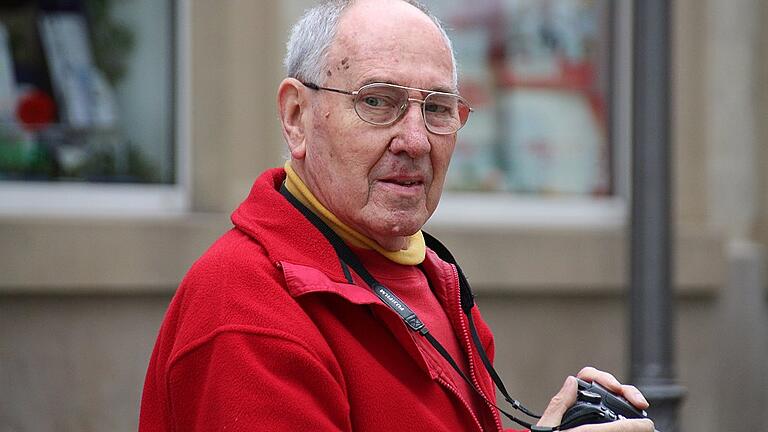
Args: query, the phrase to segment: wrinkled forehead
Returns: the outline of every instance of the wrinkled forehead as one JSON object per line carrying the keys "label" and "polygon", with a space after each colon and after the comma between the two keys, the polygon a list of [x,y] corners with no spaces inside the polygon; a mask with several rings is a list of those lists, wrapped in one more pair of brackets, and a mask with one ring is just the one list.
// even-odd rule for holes
{"label": "wrinkled forehead", "polygon": [[358,84],[376,79],[408,86],[424,88],[454,89],[452,55],[442,33],[431,19],[418,9],[400,0],[388,1],[377,0],[373,1],[358,1],[346,11],[340,20],[336,36],[328,52],[326,76],[336,82],[343,81],[349,84]]}

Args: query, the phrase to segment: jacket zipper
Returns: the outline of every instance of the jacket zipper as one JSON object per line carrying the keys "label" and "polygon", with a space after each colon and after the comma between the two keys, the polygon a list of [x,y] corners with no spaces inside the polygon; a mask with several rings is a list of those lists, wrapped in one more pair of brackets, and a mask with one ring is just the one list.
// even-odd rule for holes
{"label": "jacket zipper", "polygon": [[[426,365],[428,368],[432,368],[440,372],[435,376],[434,380],[447,389],[451,393],[457,397],[470,414],[480,432],[485,432],[482,424],[476,413],[474,412],[469,403],[459,392],[454,386],[440,375],[443,369],[436,360],[422,352],[421,354],[425,360]],[[418,336],[400,319],[397,320],[404,326],[411,337],[412,342],[421,350],[419,341],[415,340]],[[389,307],[385,307],[384,310],[389,314],[393,314],[399,318],[399,315],[393,313]],[[463,329],[465,328],[465,324],[459,319]],[[478,380],[473,376],[473,380],[476,384]],[[497,419],[496,423],[499,428],[500,424]],[[360,282],[364,284],[366,282],[362,281]],[[470,357],[470,365],[472,361]],[[458,280],[456,276],[455,280]]]}
{"label": "jacket zipper", "polygon": [[469,404],[453,386],[447,381],[440,376],[437,376],[436,379],[438,383],[442,385],[446,388],[460,400],[467,409],[467,410],[471,415],[476,425],[481,432],[485,431],[484,430],[480,421],[476,415],[471,408]]}
{"label": "jacket zipper", "polygon": [[470,373],[470,377],[477,390],[481,392],[485,397],[483,401],[491,411],[495,423],[498,431],[503,431],[500,419],[494,408],[485,398],[487,398],[479,384],[479,382],[475,370],[474,353],[472,348],[471,339],[467,326],[465,317],[463,317],[463,313],[461,305],[461,298],[460,281],[458,276],[458,272],[454,265],[451,266],[454,282],[456,288],[456,310],[453,312],[458,312],[459,322],[461,327],[462,341],[468,350],[468,364]]}

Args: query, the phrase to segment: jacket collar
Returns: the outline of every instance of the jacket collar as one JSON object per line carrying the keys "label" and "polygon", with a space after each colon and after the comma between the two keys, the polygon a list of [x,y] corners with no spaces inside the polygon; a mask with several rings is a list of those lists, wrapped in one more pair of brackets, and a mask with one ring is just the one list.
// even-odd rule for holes
{"label": "jacket collar", "polygon": [[286,176],[284,168],[275,168],[266,171],[255,181],[247,198],[231,215],[231,219],[236,228],[244,232],[263,246],[270,259],[274,263],[286,262],[318,268],[331,279],[338,282],[346,281],[341,265],[333,248],[319,231],[279,193],[279,189]]}
{"label": "jacket collar", "polygon": [[[298,266],[312,269],[318,283],[304,283],[288,284],[289,293],[295,297],[311,292],[332,291],[355,303],[379,303],[378,299],[366,284],[353,273],[355,284],[349,284],[341,263],[333,247],[318,229],[282,196],[279,190],[286,177],[284,168],[275,168],[266,171],[255,181],[247,198],[232,214],[231,219],[236,228],[242,231],[262,245],[271,262],[282,268],[285,276],[290,277]],[[454,292],[460,288],[454,279],[454,270],[439,258],[434,251],[427,249],[425,260],[421,265],[430,280],[441,280],[445,282],[434,284],[435,293],[444,305],[451,305],[458,296]],[[320,274],[341,285],[319,283],[322,279]],[[449,309],[452,320],[459,319],[453,312],[453,307]],[[307,271],[302,271],[304,278],[308,275]]]}

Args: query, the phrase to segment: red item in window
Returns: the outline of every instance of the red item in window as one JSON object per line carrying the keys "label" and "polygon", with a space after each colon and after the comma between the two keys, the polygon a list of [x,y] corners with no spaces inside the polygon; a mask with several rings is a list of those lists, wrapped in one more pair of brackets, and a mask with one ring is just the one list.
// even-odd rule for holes
{"label": "red item in window", "polygon": [[22,95],[19,99],[17,110],[17,117],[25,129],[33,131],[40,129],[54,121],[56,109],[53,99],[46,92],[36,89],[34,89]]}

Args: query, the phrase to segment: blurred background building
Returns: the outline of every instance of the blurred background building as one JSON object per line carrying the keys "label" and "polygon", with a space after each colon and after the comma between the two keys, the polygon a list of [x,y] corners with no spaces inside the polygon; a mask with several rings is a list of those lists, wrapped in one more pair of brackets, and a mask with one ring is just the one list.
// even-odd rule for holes
{"label": "blurred background building", "polygon": [[[281,61],[289,28],[311,0],[5,0],[0,9],[0,431],[135,431],[145,370],[165,308],[186,269],[229,225],[228,214],[245,196],[254,178],[265,168],[280,165],[286,155],[275,108],[276,88],[283,76]],[[628,376],[627,238],[630,180],[632,7],[629,0],[435,0],[428,2],[449,28],[459,61],[461,91],[478,111],[460,134],[445,196],[428,229],[453,249],[475,288],[478,302],[497,337],[497,366],[513,395],[540,411],[565,378],[587,364]],[[765,269],[768,240],[768,51],[768,3],[760,0],[678,0],[673,2],[672,91],[673,201],[674,205],[675,371],[688,392],[681,411],[682,429],[694,431],[763,430],[768,422],[768,306]]]}

